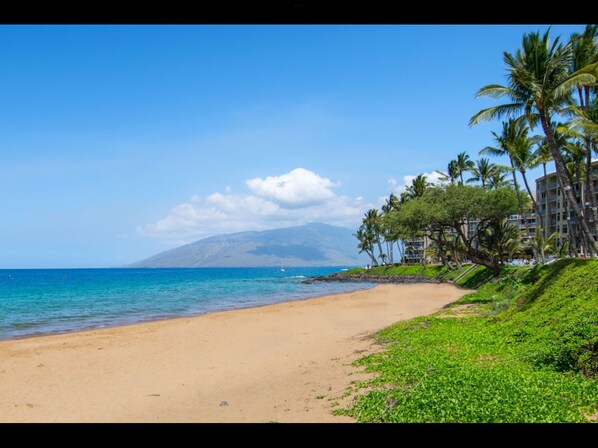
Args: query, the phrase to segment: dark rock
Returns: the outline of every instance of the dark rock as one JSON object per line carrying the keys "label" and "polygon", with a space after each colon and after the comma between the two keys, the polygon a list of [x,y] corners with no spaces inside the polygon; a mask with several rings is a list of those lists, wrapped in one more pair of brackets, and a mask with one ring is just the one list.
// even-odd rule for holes
{"label": "dark rock", "polygon": [[228,406],[228,402],[226,401],[221,401],[219,406],[221,407]]}
{"label": "dark rock", "polygon": [[439,278],[414,275],[370,275],[366,273],[351,274],[333,273],[326,276],[316,276],[303,280],[302,283],[309,284],[319,282],[361,282],[382,283],[405,284],[430,283],[443,283],[447,281]]}

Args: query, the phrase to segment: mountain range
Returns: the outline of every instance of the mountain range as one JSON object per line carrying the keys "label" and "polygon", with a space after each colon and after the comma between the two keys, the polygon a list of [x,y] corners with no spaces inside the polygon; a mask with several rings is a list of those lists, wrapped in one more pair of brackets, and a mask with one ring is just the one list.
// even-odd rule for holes
{"label": "mountain range", "polygon": [[283,266],[288,267],[329,266],[358,266],[368,264],[368,258],[363,254],[358,254],[357,241],[351,229],[319,223],[311,223],[306,225],[262,231],[251,231],[217,235],[162,252],[127,266],[139,268],[186,267],[274,267]]}

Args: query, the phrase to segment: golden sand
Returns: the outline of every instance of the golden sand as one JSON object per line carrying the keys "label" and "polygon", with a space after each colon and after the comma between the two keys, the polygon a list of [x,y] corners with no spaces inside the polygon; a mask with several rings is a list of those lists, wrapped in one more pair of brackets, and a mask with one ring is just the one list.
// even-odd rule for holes
{"label": "golden sand", "polygon": [[38,337],[0,342],[0,422],[335,422],[352,421],[347,417],[332,416],[331,411],[352,381],[363,376],[351,362],[378,347],[368,335],[396,321],[432,313],[469,292],[448,284],[418,284],[414,285],[379,285],[369,290],[240,310],[76,333]]}

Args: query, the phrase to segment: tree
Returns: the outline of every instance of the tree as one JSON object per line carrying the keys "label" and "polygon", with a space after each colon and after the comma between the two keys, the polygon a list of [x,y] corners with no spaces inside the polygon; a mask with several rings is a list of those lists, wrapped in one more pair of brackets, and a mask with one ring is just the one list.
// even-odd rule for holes
{"label": "tree", "polygon": [[[572,55],[569,70],[571,74],[581,71],[598,62],[598,25],[587,25],[583,33],[573,33],[570,40]],[[598,155],[595,134],[590,132],[584,134],[582,140],[585,154],[585,170],[586,174],[585,185],[585,195],[588,200],[589,205],[586,209],[588,216],[592,214],[596,235],[598,236],[598,205],[594,194],[595,188],[595,182],[592,170],[592,148]],[[596,91],[597,85],[595,81],[593,85],[588,83],[576,85],[579,102],[579,113],[575,114],[583,120],[596,123],[597,106],[596,99]]]}
{"label": "tree", "polygon": [[[497,273],[508,259],[505,239],[498,234],[502,229],[498,224],[504,221],[511,214],[517,210],[517,199],[515,191],[509,188],[500,188],[492,191],[479,186],[449,185],[445,187],[433,187],[428,189],[422,197],[403,203],[398,220],[413,233],[423,234],[436,243],[440,249],[462,255],[474,262],[485,266]],[[466,217],[474,218],[478,221],[476,232],[468,233],[464,228]]]}
{"label": "tree", "polygon": [[406,187],[406,192],[402,195],[407,199],[415,199],[421,197],[424,193],[427,188],[431,185],[427,180],[427,176],[420,174],[413,180],[411,185]]}
{"label": "tree", "polygon": [[528,136],[529,128],[525,122],[521,121],[520,126],[513,142],[508,148],[511,156],[514,168],[520,172],[527,192],[535,210],[537,219],[539,223],[539,227],[544,228],[544,223],[543,216],[529,185],[526,174],[527,170],[534,164],[535,158],[533,148],[534,144],[540,139]]}
{"label": "tree", "polygon": [[470,156],[464,152],[458,154],[456,161],[456,167],[460,180],[460,184],[463,185],[463,173],[471,170],[474,166],[473,160],[470,160]]}
{"label": "tree", "polygon": [[488,258],[492,259],[492,265],[501,266],[506,262],[511,260],[521,251],[519,231],[515,226],[503,220],[498,220],[493,222],[480,233],[479,238],[481,251],[485,253]]}
{"label": "tree", "polygon": [[[559,251],[556,245],[556,241],[559,235],[558,232],[554,232],[549,236],[545,236],[537,227],[535,238],[531,240],[528,243],[529,246],[534,246],[534,252],[541,254],[547,254],[551,253],[558,256]],[[540,264],[544,264],[546,260],[544,256],[538,260]]]}
{"label": "tree", "polygon": [[377,262],[373,252],[373,235],[370,230],[366,226],[362,224],[358,230],[354,235],[358,240],[358,245],[359,253],[365,252],[369,256],[372,261],[372,266],[377,266]]}
{"label": "tree", "polygon": [[508,70],[509,86],[493,84],[482,87],[477,93],[476,97],[487,96],[498,98],[508,97],[512,102],[481,110],[471,118],[470,125],[505,116],[525,116],[531,127],[539,121],[544,132],[555,166],[556,174],[560,185],[581,229],[583,238],[590,243],[594,251],[598,253],[598,245],[594,239],[584,218],[584,214],[577,203],[572,188],[572,180],[567,170],[551,124],[553,115],[571,102],[571,90],[580,85],[590,85],[596,83],[596,75],[589,70],[581,70],[569,75],[566,70],[571,56],[571,46],[561,44],[558,37],[551,45],[548,30],[542,37],[539,32],[524,34],[521,48],[514,55],[504,51],[503,58]]}
{"label": "tree", "polygon": [[373,236],[373,241],[377,246],[379,250],[379,256],[383,263],[386,256],[383,251],[381,243],[382,229],[382,216],[379,214],[377,209],[371,209],[366,212],[364,222],[366,226],[370,231]]}
{"label": "tree", "polygon": [[470,170],[473,176],[465,182],[469,183],[480,182],[484,188],[492,175],[495,167],[494,164],[490,163],[488,158],[482,158],[477,160],[474,166]]}
{"label": "tree", "polygon": [[[398,238],[391,225],[391,222],[389,218],[390,214],[395,210],[394,200],[397,198],[392,193],[389,198],[386,202],[381,208],[382,212],[381,220],[382,220],[381,226],[382,230],[382,234],[385,242],[390,264],[394,264],[394,260],[393,247],[396,238]],[[398,198],[396,201],[398,207]]]}
{"label": "tree", "polygon": [[513,187],[512,181],[506,179],[507,175],[504,167],[498,165],[494,165],[494,169],[492,171],[491,175],[488,180],[488,187],[491,189],[496,189],[506,187]]}
{"label": "tree", "polygon": [[[547,177],[547,172],[546,167],[547,163],[551,161],[552,157],[545,138],[536,141],[537,147],[533,154],[533,158],[530,164],[530,168],[534,168],[541,164],[543,168],[543,176],[546,181]],[[547,216],[548,209],[548,205],[549,204],[545,203],[545,213],[543,217],[544,228],[544,232],[543,236],[547,238],[548,227]],[[536,194],[540,194],[537,191]]]}
{"label": "tree", "polygon": [[500,135],[492,131],[497,147],[488,146],[481,150],[479,154],[489,154],[495,156],[506,156],[509,158],[512,180],[518,202],[520,219],[525,228],[528,235],[530,234],[529,226],[525,214],[524,200],[523,200],[516,174],[517,171],[514,158],[515,150],[519,140],[527,127],[523,118],[517,119],[510,119],[506,122],[502,122],[502,131]]}
{"label": "tree", "polygon": [[435,171],[440,174],[439,180],[443,182],[448,182],[452,185],[454,185],[459,177],[459,172],[456,160],[451,160],[448,164],[446,173],[439,170]]}

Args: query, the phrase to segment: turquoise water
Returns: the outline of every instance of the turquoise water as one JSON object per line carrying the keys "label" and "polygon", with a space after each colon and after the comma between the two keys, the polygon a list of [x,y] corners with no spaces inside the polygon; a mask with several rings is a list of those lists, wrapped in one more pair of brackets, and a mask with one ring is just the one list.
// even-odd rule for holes
{"label": "turquoise water", "polygon": [[278,268],[212,268],[180,269],[62,269],[0,270],[0,339],[7,339],[44,334],[74,331],[176,317],[198,315],[215,311],[243,308],[370,288],[372,284],[358,283],[326,283],[302,284],[301,280],[309,276],[324,275],[339,271],[341,267],[320,268],[286,268],[284,273]]}

